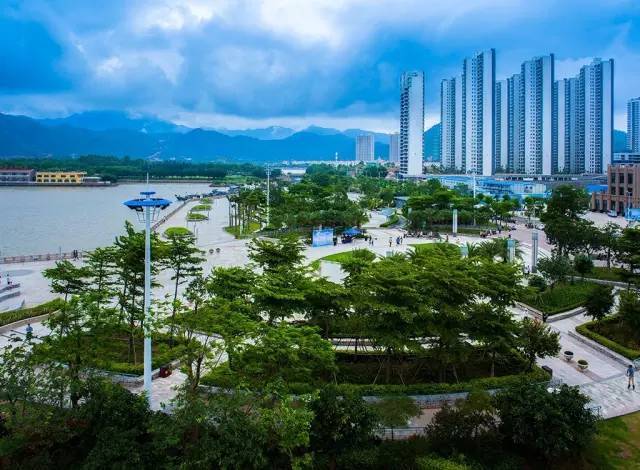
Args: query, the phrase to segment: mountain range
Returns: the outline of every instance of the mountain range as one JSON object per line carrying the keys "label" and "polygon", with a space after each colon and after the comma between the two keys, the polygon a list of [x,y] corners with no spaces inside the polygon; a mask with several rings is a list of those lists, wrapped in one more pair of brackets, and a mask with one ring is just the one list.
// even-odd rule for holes
{"label": "mountain range", "polygon": [[[149,116],[133,115],[118,111],[91,111],[56,119],[39,119],[0,113],[0,158],[17,157],[51,157],[76,156],[90,154],[168,159],[173,158],[201,161],[221,160],[236,161],[332,160],[337,152],[340,159],[355,159],[355,137],[362,134],[373,134],[375,139],[375,153],[376,157],[389,158],[388,134],[358,129],[341,130],[315,126],[311,126],[299,131],[287,127],[273,126],[262,128],[240,130],[226,129],[193,129]],[[440,124],[436,124],[426,131],[424,137],[425,159],[440,161]],[[626,133],[616,130],[614,134],[614,151],[624,151],[626,146]]]}
{"label": "mountain range", "polygon": [[367,133],[375,135],[375,155],[384,158],[388,157],[388,135],[359,129],[341,130],[314,126],[298,131],[287,127],[273,126],[265,128],[240,130],[224,129],[193,129],[149,116],[134,116],[118,111],[91,111],[56,119],[39,119],[0,113],[0,158],[24,156],[28,157],[73,156],[93,154],[150,158],[182,158],[197,161],[224,160],[257,161],[304,160],[332,160],[337,152],[340,159],[355,159],[355,136]]}

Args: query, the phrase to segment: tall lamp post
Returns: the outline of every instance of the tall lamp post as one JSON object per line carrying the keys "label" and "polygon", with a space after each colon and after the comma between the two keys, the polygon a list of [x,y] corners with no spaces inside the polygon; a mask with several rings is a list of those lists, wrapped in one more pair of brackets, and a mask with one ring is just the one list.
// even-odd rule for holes
{"label": "tall lamp post", "polygon": [[172,202],[162,198],[151,197],[156,193],[153,191],[144,191],[139,194],[143,197],[126,201],[123,204],[136,212],[138,220],[145,223],[145,266],[144,299],[144,312],[143,310],[145,328],[144,337],[144,389],[146,393],[149,404],[151,404],[152,364],[151,355],[152,357],[151,338],[149,326],[151,322],[150,311],[151,283],[151,222],[157,220],[160,212],[168,207]]}

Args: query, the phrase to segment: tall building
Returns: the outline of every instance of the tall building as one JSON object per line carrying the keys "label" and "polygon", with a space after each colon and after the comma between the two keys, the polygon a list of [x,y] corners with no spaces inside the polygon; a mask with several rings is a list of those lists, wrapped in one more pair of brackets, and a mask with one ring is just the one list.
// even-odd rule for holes
{"label": "tall building", "polygon": [[627,149],[631,152],[640,152],[640,97],[629,100],[627,106]]}
{"label": "tall building", "polygon": [[548,175],[552,173],[553,123],[553,97],[554,75],[554,56],[551,54],[546,56],[538,57],[523,63],[521,69],[524,91],[524,174],[543,174]]}
{"label": "tall building", "polygon": [[401,83],[400,146],[400,173],[406,176],[421,176],[423,172],[424,109],[424,72],[420,71],[403,72]]}
{"label": "tall building", "polygon": [[496,82],[495,97],[495,138],[494,165],[493,163],[494,172],[505,172],[508,168],[509,146],[509,93],[508,80],[501,80]]}
{"label": "tall building", "polygon": [[389,135],[389,160],[390,162],[398,164],[400,160],[399,155],[399,133],[396,132]]}
{"label": "tall building", "polygon": [[507,162],[508,160],[507,171],[517,173],[524,173],[525,164],[524,159],[525,140],[524,137],[524,88],[521,74],[515,74],[507,79],[508,93],[508,135],[509,145]]}
{"label": "tall building", "polygon": [[440,146],[441,164],[446,169],[452,169],[456,168],[456,161],[455,156],[456,148],[455,144],[456,126],[455,112],[456,108],[456,78],[442,79],[440,92],[441,96],[441,127]]}
{"label": "tall building", "polygon": [[360,162],[370,162],[374,161],[374,136],[371,134],[364,134],[356,136],[356,160]]}
{"label": "tall building", "polygon": [[495,49],[490,49],[465,59],[463,65],[463,132],[464,136],[463,155],[464,168],[466,172],[482,175],[491,175],[493,171],[493,157],[495,133],[494,129],[495,109]]}
{"label": "tall building", "polygon": [[613,91],[614,69],[613,59],[603,61],[597,57],[591,64],[582,66],[579,77],[579,97],[578,124],[581,128],[578,134],[578,153],[584,154],[584,168],[577,168],[581,172],[593,174],[602,174],[607,170],[607,166],[611,163],[613,154]]}
{"label": "tall building", "polygon": [[555,102],[554,107],[554,146],[552,168],[552,173],[578,173],[580,168],[584,168],[584,158],[578,154],[578,138],[580,131],[578,127],[579,92],[579,80],[575,78],[556,80],[554,87]]}

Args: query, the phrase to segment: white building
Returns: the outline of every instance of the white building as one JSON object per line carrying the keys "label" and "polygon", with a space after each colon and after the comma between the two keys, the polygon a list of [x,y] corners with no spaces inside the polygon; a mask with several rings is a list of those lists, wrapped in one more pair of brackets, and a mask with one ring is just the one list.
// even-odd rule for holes
{"label": "white building", "polygon": [[499,172],[506,172],[508,168],[509,156],[509,93],[508,80],[501,80],[496,82],[495,99],[495,134],[494,169],[494,173]]}
{"label": "white building", "polygon": [[539,174],[550,175],[552,171],[553,125],[553,97],[554,75],[554,56],[552,54],[545,56],[537,57],[522,64],[521,73],[524,89],[524,174]]}
{"label": "white building", "polygon": [[575,174],[581,172],[580,168],[584,168],[584,156],[578,154],[578,139],[580,132],[578,124],[579,96],[579,80],[574,78],[556,80],[554,87],[555,101],[554,123],[555,129],[554,159],[552,166],[553,173],[568,173]]}
{"label": "white building", "polygon": [[400,160],[399,145],[399,133],[396,132],[389,135],[389,161],[395,164],[399,164]]}
{"label": "white building", "polygon": [[579,147],[578,152],[584,154],[584,168],[579,170],[591,174],[601,174],[607,171],[607,165],[611,163],[613,155],[613,91],[614,69],[613,59],[603,61],[597,57],[591,64],[582,67],[579,75],[580,85],[579,95],[580,107],[578,113],[580,130],[579,135]]}
{"label": "white building", "polygon": [[373,134],[364,134],[356,136],[356,160],[359,162],[373,162],[375,157],[374,155],[375,141]]}
{"label": "white building", "polygon": [[627,106],[627,150],[635,153],[640,152],[640,97],[629,100]]}
{"label": "white building", "polygon": [[403,72],[401,85],[400,143],[400,173],[405,176],[421,176],[423,171],[424,109],[424,72],[419,71]]}
{"label": "white building", "polygon": [[[440,92],[441,98],[441,131],[440,146],[441,164],[446,169],[451,169],[460,168],[456,164],[456,112],[456,78],[442,79]],[[458,97],[458,101],[461,101],[461,97]]]}
{"label": "white building", "polygon": [[465,59],[463,66],[463,123],[464,129],[463,156],[464,168],[466,172],[481,175],[491,175],[493,171],[493,157],[495,133],[494,129],[495,109],[495,49],[490,49]]}
{"label": "white building", "polygon": [[515,173],[524,173],[525,165],[524,155],[525,151],[524,126],[524,86],[521,74],[515,74],[507,79],[508,91],[508,138],[509,142],[508,155],[508,171]]}

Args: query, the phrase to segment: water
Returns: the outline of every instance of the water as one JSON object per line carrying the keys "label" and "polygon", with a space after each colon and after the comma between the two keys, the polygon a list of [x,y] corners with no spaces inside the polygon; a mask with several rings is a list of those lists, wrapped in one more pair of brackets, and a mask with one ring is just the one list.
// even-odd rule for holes
{"label": "water", "polygon": [[[122,204],[126,200],[138,197],[139,192],[146,189],[146,183],[126,184],[110,187],[0,187],[0,256],[10,256],[65,252],[75,250],[89,250],[113,243],[115,235],[122,234],[125,220],[131,221],[136,227],[140,226],[134,213]],[[163,197],[175,202],[174,194],[201,193],[212,191],[206,183],[184,184],[178,183],[152,184],[151,189],[156,191],[158,197]]]}

